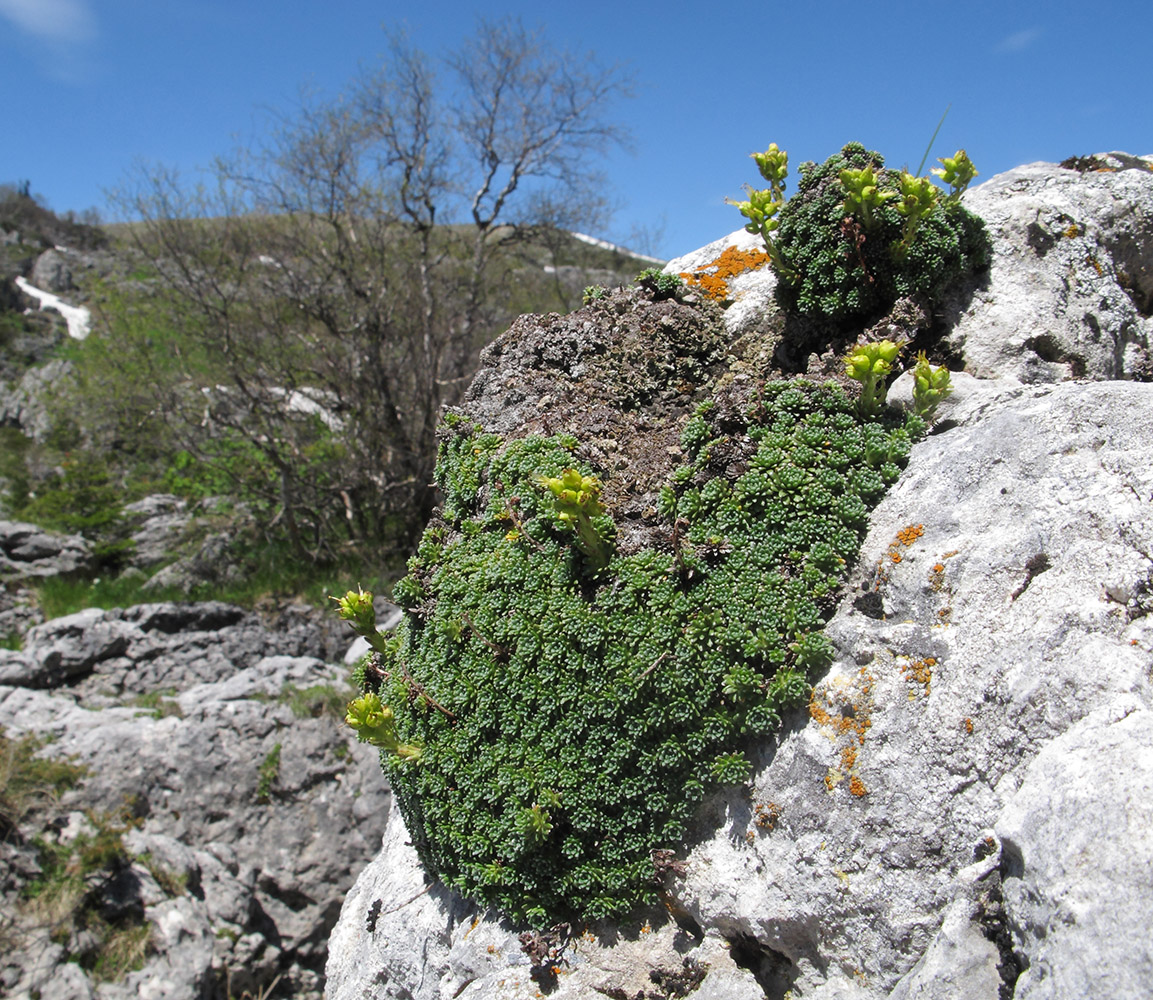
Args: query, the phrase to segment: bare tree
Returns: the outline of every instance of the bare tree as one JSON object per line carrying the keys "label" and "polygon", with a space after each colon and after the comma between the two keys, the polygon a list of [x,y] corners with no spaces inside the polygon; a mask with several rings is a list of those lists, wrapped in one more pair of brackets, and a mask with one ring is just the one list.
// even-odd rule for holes
{"label": "bare tree", "polygon": [[613,102],[628,92],[623,72],[556,50],[516,21],[481,22],[473,39],[449,57],[433,61],[397,34],[381,69],[357,77],[341,100],[308,104],[277,124],[264,147],[240,151],[214,165],[211,188],[187,189],[170,173],[151,171],[125,197],[138,223],[130,232],[154,270],[184,351],[180,381],[169,380],[160,409],[205,462],[220,455],[221,440],[258,458],[244,468],[300,554],[328,558],[339,545],[382,545],[400,524],[399,543],[406,544],[431,510],[436,423],[443,404],[455,398],[474,369],[477,351],[494,333],[515,245],[545,230],[598,225],[606,207],[594,161],[623,137],[608,121]]}

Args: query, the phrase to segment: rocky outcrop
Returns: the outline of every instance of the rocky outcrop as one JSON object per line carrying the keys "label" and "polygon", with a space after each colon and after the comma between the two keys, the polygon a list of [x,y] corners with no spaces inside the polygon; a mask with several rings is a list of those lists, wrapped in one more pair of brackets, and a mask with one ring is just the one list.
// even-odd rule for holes
{"label": "rocky outcrop", "polygon": [[38,608],[35,595],[29,587],[14,582],[0,581],[0,640],[7,640],[9,644],[15,641],[35,625],[43,621],[43,615]]}
{"label": "rocky outcrop", "polygon": [[32,688],[58,689],[66,686],[71,694],[85,703],[104,705],[127,696],[159,691],[183,691],[196,684],[220,681],[230,677],[266,656],[281,655],[336,659],[342,648],[334,628],[319,628],[312,614],[302,615],[295,623],[286,615],[284,627],[274,631],[266,628],[257,615],[219,601],[188,604],[162,603],[107,610],[92,608],[52,620],[27,631],[20,651],[0,651],[0,683]]}
{"label": "rocky outcrop", "polygon": [[30,276],[31,284],[52,293],[64,293],[74,289],[72,266],[69,259],[73,255],[65,251],[55,248],[44,251],[37,257]]}
{"label": "rocky outcrop", "polygon": [[956,300],[947,312],[950,328],[945,343],[963,353],[965,370],[984,378],[1011,375],[1025,382],[1049,382],[1072,378],[1108,379],[1153,378],[1153,363],[1149,355],[1153,324],[1153,161],[1115,152],[1094,157],[1078,169],[1037,163],[1011,170],[966,193],[963,204],[985,221],[996,251],[988,279],[964,304]]}
{"label": "rocky outcrop", "polygon": [[[938,315],[926,318],[944,349],[954,354],[966,371],[983,378],[1011,376],[1025,382],[1053,382],[1071,378],[1148,380],[1153,377],[1150,355],[1153,326],[1153,159],[1113,153],[1091,158],[1082,170],[1038,162],[1008,171],[964,193],[963,205],[983,219],[993,242],[994,258],[988,271],[963,284],[947,298]],[[777,280],[768,267],[744,268],[727,278],[725,326],[735,336],[771,332],[771,318],[780,316],[772,294]],[[670,262],[665,269],[673,273],[714,275],[728,247],[744,252],[763,250],[761,238],[740,230]]]}
{"label": "rocky outcrop", "polygon": [[[304,615],[267,629],[254,614],[225,604],[150,604],[116,611],[87,611],[31,629],[20,652],[1,652],[0,731],[11,742],[33,735],[46,744],[38,755],[82,766],[85,777],[54,806],[49,799],[5,838],[4,855],[9,878],[0,879],[3,911],[15,922],[6,925],[0,980],[4,994],[16,997],[202,997],[255,995],[278,980],[280,996],[320,997],[327,938],[354,874],[375,849],[389,810],[389,795],[373,750],[355,741],[340,721],[347,696],[347,668],[327,665],[311,653],[326,652],[323,636]],[[123,927],[143,927],[141,959],[110,980],[98,960],[99,934]],[[49,859],[71,849],[85,888],[64,917],[37,902],[57,884]],[[89,843],[113,844],[95,863]]]}
{"label": "rocky outcrop", "polygon": [[0,578],[38,578],[70,573],[87,568],[90,561],[89,545],[83,537],[56,533],[28,523],[0,520]]}
{"label": "rocky outcrop", "polygon": [[186,502],[173,494],[153,494],[123,507],[123,514],[131,526],[131,548],[130,565],[140,569],[151,569],[167,561],[182,539],[191,519]]}
{"label": "rocky outcrop", "polygon": [[[1064,320],[1061,351],[1084,358],[1083,381],[1069,381],[1071,364],[1002,325],[1003,316],[1057,317],[1095,265],[1056,244],[1043,254],[1029,243],[1032,223],[1067,214],[1092,237],[1101,271],[1114,275],[1126,261],[1133,289],[1149,243],[1153,189],[1146,162],[1115,158],[1123,168],[1097,174],[1038,164],[992,180],[966,195],[969,206],[1001,205],[988,221],[996,255],[990,273],[972,289],[964,316],[936,319],[949,346],[974,372],[958,374],[932,434],[914,446],[907,470],[877,508],[844,599],[826,629],[837,659],[773,744],[760,747],[752,782],[709,799],[664,881],[666,905],[629,923],[568,928],[533,936],[463,901],[424,876],[397,811],[390,814],[382,851],[356,882],[330,941],[328,996],[352,998],[638,997],[974,998],[1143,997],[1153,965],[1146,886],[1153,850],[1146,805],[1153,766],[1146,729],[1153,701],[1153,474],[1144,458],[1153,444],[1153,386],[1115,379],[1134,374],[1148,334],[1138,297],[1111,298],[1110,314],[1129,316],[1100,337],[1081,313]],[[555,327],[556,361],[539,352],[541,381],[562,404],[571,373],[610,368],[593,329],[583,341],[572,317]],[[496,365],[465,401],[482,413],[510,402],[545,420],[531,381]],[[772,282],[743,276],[731,281],[738,337],[757,329]],[[1059,264],[1076,277],[1059,291],[1041,276]],[[524,362],[519,339],[495,348]],[[550,342],[522,321],[524,343]],[[892,388],[893,400],[908,399],[907,375]]]}
{"label": "rocky outcrop", "polygon": [[[17,380],[8,385],[0,383],[0,425],[18,428],[28,437],[42,442],[53,428],[54,418],[51,395],[55,386],[72,371],[71,362],[64,359],[53,359],[37,367],[24,371]],[[34,359],[40,351],[47,352],[56,346],[59,338],[52,337],[29,350]]]}

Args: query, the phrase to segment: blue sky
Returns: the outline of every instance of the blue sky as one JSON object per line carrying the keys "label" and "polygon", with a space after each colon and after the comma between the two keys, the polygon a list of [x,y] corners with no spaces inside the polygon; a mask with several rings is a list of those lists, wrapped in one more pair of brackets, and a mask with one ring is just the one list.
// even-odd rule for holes
{"label": "blue sky", "polygon": [[430,53],[457,46],[474,29],[476,15],[517,15],[559,47],[596,54],[604,63],[628,63],[636,80],[636,96],[618,105],[616,118],[632,138],[633,152],[613,154],[605,165],[618,211],[609,229],[592,235],[626,242],[637,230],[648,233],[651,253],[677,255],[738,228],[741,218],[723,200],[758,178],[748,154],[774,141],[791,154],[790,192],[795,189],[795,165],[805,159],[822,160],[852,139],[880,151],[891,165],[915,168],[946,106],[952,106],[932,153],[934,159],[964,146],[984,178],[1022,163],[1114,149],[1153,154],[1153,81],[1148,58],[1153,16],[1150,0],[930,3],[762,2],[565,3],[371,2],[339,0],[0,0],[0,93],[5,95],[0,158],[0,182],[26,181],[56,210],[106,209],[103,194],[121,183],[134,161],[159,162],[190,172],[259,132],[266,111],[292,108],[303,86],[334,96],[358,68],[376,62],[387,47],[382,25],[405,25],[414,42]]}

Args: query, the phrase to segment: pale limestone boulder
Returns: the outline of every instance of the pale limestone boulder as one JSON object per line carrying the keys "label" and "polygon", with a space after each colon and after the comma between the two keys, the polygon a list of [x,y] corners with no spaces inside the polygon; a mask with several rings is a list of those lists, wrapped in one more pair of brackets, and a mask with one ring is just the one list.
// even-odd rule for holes
{"label": "pale limestone boulder", "polygon": [[68,252],[57,248],[53,248],[44,251],[37,257],[30,276],[31,284],[53,293],[62,293],[74,290],[73,276]]}
{"label": "pale limestone boulder", "polygon": [[89,543],[80,535],[67,535],[47,530],[33,524],[0,519],[0,578],[17,579],[39,578],[84,570],[90,565]]}
{"label": "pale limestone boulder", "polygon": [[[740,335],[754,330],[765,322],[766,318],[779,312],[774,296],[777,279],[766,258],[763,262],[724,279],[727,286],[726,307],[724,319],[726,328],[732,335]],[[719,265],[728,250],[765,252],[765,245],[761,236],[752,234],[742,228],[695,251],[674,259],[665,265],[664,272],[681,275],[715,275],[720,269]]]}
{"label": "pale limestone boulder", "polygon": [[[0,733],[14,741],[32,733],[45,743],[40,755],[66,758],[87,769],[83,780],[56,803],[47,799],[4,839],[0,881],[0,912],[15,919],[0,955],[0,994],[17,997],[171,998],[260,995],[278,978],[283,995],[320,998],[327,939],[347,889],[362,863],[376,850],[391,798],[374,749],[358,742],[333,711],[299,717],[293,712],[293,693],[324,685],[340,698],[348,670],[296,652],[319,641],[304,624],[275,631],[263,628],[252,613],[218,602],[185,605],[166,603],[106,611],[91,609],[31,629],[22,652],[0,651]],[[96,983],[57,946],[47,949],[43,924],[21,901],[23,888],[40,873],[36,836],[65,843],[95,831],[93,818],[118,815],[131,802],[136,822],[124,828],[121,842],[131,865],[88,878],[104,909],[141,914],[152,930],[152,949],[142,969],[115,983]],[[9,677],[12,660],[27,666],[24,677]],[[169,873],[159,884],[150,871]]]}
{"label": "pale limestone boulder", "polygon": [[1127,694],[1097,710],[1042,749],[1028,769],[1020,789],[1002,812],[996,826],[1006,863],[1005,896],[1014,939],[1028,965],[1017,982],[1016,999],[1035,1000],[1068,997],[1140,997],[1153,981],[1153,950],[1149,944],[1150,890],[1153,878],[1153,716],[1146,701]]}
{"label": "pale limestone boulder", "polygon": [[1032,163],[996,176],[965,193],[962,203],[985,221],[995,251],[988,275],[967,300],[968,288],[946,305],[949,346],[964,356],[965,370],[982,377],[1012,375],[1026,382],[1049,382],[1084,377],[1093,379],[1148,378],[1153,372],[1148,353],[1153,325],[1153,157],[1139,158],[1121,154],[1099,154],[1098,160],[1109,165],[1109,171],[1079,171],[1048,163]]}
{"label": "pale limestone boulder", "polygon": [[[494,913],[485,913],[426,877],[398,810],[389,812],[381,851],[350,890],[329,943],[326,992],[327,1000],[361,1000],[402,997],[412,1000],[459,997],[477,1000],[531,1000],[540,996],[541,986],[519,939],[520,931]],[[576,1000],[622,989],[631,997],[653,986],[652,972],[683,970],[685,960],[705,966],[708,971],[694,997],[734,1000],[759,1000],[765,995],[753,975],[735,964],[721,935],[693,936],[669,921],[659,922],[653,917],[623,927],[601,926],[579,929],[557,953],[557,973],[554,990],[548,994],[554,1000]]]}
{"label": "pale limestone boulder", "polygon": [[[964,370],[983,378],[1011,376],[1025,382],[1052,382],[1071,378],[1112,379],[1153,377],[1153,363],[1149,355],[1153,330],[1153,158],[1116,153],[1098,155],[1110,170],[1081,172],[1048,163],[1033,163],[995,176],[966,192],[961,203],[985,222],[993,247],[992,266],[946,296],[934,321],[944,327],[944,344],[963,359]],[[780,312],[773,296],[777,278],[766,264],[728,278],[730,304],[725,315],[726,329],[739,336]],[[763,250],[763,240],[741,229],[666,264],[667,273],[713,273],[726,249]]]}

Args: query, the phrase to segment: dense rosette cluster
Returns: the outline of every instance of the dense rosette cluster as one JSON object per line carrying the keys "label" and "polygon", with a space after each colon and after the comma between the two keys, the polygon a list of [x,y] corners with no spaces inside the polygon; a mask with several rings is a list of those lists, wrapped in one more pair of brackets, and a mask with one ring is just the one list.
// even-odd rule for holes
{"label": "dense rosette cluster", "polygon": [[[445,500],[395,594],[410,612],[385,651],[362,671],[364,682],[393,712],[391,738],[421,748],[417,763],[386,753],[382,758],[414,843],[431,871],[469,897],[528,921],[620,915],[655,894],[654,849],[679,847],[692,814],[710,786],[747,779],[749,744],[776,731],[783,711],[806,698],[810,673],[828,666],[833,649],[820,630],[866,529],[867,513],[895,478],[910,445],[904,430],[859,421],[854,401],[835,387],[799,382],[770,384],[739,418],[703,407],[687,424],[682,440],[687,457],[660,496],[665,544],[629,554],[613,552],[605,568],[592,568],[571,526],[559,521],[549,480],[608,481],[610,471],[586,466],[574,438],[532,437],[508,442],[459,422],[442,445],[437,475]],[[594,516],[600,537],[612,539],[611,508]]]}
{"label": "dense rosette cluster", "polygon": [[[964,209],[954,197],[931,198],[923,180],[885,169],[882,155],[851,142],[820,166],[811,162],[801,164],[798,192],[780,208],[773,240],[780,252],[778,299],[786,309],[811,317],[841,323],[880,314],[900,297],[919,296],[932,306],[951,283],[989,264],[991,247],[981,219]],[[951,159],[940,175],[956,187],[957,173],[947,174]]]}

